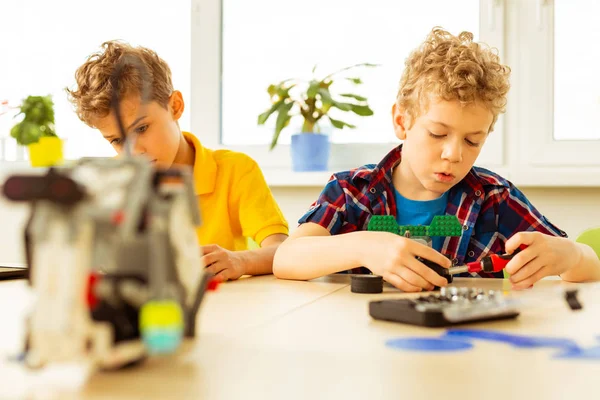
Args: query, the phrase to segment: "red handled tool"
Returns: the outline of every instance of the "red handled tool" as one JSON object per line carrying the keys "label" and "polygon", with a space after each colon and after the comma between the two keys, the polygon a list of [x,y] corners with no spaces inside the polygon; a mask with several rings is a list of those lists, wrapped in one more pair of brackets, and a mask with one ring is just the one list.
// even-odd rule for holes
{"label": "red handled tool", "polygon": [[481,271],[489,273],[502,271],[511,259],[522,250],[523,250],[528,246],[521,246],[511,254],[498,255],[494,254],[484,257],[479,261],[468,263],[464,265],[451,267],[448,269],[449,275],[454,275],[466,272],[479,272]]}

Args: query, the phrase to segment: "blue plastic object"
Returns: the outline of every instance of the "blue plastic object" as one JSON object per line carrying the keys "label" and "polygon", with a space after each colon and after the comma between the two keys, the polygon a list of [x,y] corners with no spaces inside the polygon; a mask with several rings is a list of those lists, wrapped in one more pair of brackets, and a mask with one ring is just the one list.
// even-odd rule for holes
{"label": "blue plastic object", "polygon": [[555,338],[517,335],[509,334],[497,331],[481,330],[455,329],[450,329],[442,337],[454,339],[461,339],[465,340],[474,339],[501,342],[509,344],[519,348],[538,348],[542,347],[566,349],[579,349],[579,346],[572,340],[564,338]]}
{"label": "blue plastic object", "polygon": [[155,329],[147,329],[143,334],[143,340],[150,354],[165,354],[174,353],[178,348],[181,343],[183,334],[182,330],[172,329]]}
{"label": "blue plastic object", "polygon": [[595,346],[597,347],[585,348],[569,349],[555,355],[554,358],[567,359],[599,360],[600,362],[600,346]]}
{"label": "blue plastic object", "polygon": [[452,352],[470,350],[473,346],[473,344],[466,341],[440,338],[416,338],[397,338],[386,341],[386,346],[394,349],[415,351],[432,352]]}
{"label": "blue plastic object", "polygon": [[297,172],[308,171],[327,171],[330,149],[329,136],[317,133],[300,133],[291,136],[291,144],[292,169]]}
{"label": "blue plastic object", "polygon": [[[549,348],[559,350],[551,357],[555,359],[567,359],[589,361],[600,361],[600,345],[587,348],[580,347],[572,340],[564,338],[556,338],[514,335],[496,331],[460,329],[451,329],[437,338],[397,338],[386,341],[386,346],[394,349],[401,350],[427,352],[454,352],[468,350],[474,346],[471,340],[485,340],[510,344],[518,348]],[[600,342],[600,336],[596,339]]]}
{"label": "blue plastic object", "polygon": [[[567,359],[597,360],[600,361],[600,345],[588,348],[576,348],[568,349],[555,355],[554,358]],[[600,335],[595,339],[600,343]]]}

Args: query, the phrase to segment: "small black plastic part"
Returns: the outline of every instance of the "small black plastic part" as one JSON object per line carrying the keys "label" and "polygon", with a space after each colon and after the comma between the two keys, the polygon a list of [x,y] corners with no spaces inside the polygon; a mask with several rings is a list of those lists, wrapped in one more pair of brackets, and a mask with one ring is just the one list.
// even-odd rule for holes
{"label": "small black plastic part", "polygon": [[578,298],[578,290],[569,290],[565,292],[565,298],[571,310],[578,310],[583,309],[583,307]]}
{"label": "small black plastic part", "polygon": [[354,293],[381,293],[383,290],[383,277],[376,275],[353,275],[351,278],[351,291]]}

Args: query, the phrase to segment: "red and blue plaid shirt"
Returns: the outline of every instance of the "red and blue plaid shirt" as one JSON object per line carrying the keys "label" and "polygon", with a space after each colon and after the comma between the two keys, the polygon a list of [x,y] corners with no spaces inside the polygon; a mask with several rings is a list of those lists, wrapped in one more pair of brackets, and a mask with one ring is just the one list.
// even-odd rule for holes
{"label": "red and blue plaid shirt", "polygon": [[[444,242],[441,252],[458,264],[477,261],[489,254],[502,254],[507,240],[516,233],[523,231],[537,231],[549,235],[566,237],[567,235],[547,220],[527,199],[523,193],[508,181],[488,170],[474,166],[464,179],[450,189],[446,214],[456,216],[463,227],[462,237],[448,237]],[[316,201],[299,221],[300,224],[310,222],[316,223],[324,227],[333,235],[365,230],[372,215],[397,215],[397,209],[392,180],[393,169],[400,163],[402,146],[393,149],[378,165],[371,164],[347,171],[334,174]],[[465,274],[463,276],[502,277],[503,273],[488,274],[482,272],[478,274]]]}

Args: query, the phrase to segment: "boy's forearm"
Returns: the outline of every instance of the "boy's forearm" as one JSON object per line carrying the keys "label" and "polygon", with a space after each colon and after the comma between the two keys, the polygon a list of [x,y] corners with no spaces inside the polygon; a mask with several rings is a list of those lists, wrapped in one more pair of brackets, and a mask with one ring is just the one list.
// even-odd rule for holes
{"label": "boy's forearm", "polygon": [[274,255],[277,249],[277,245],[258,249],[241,251],[235,253],[239,257],[244,269],[244,275],[258,275],[271,274],[273,270],[273,261]]}
{"label": "boy's forearm", "polygon": [[590,246],[579,243],[575,243],[579,248],[581,252],[580,262],[574,267],[561,275],[561,278],[566,281],[574,282],[595,281],[600,280],[600,260],[595,252]]}
{"label": "boy's forearm", "polygon": [[302,280],[308,280],[360,266],[361,252],[362,247],[361,240],[366,232],[355,232],[332,236],[311,236],[289,239],[279,247],[274,259],[273,272],[278,278]]}
{"label": "boy's forearm", "polygon": [[243,266],[244,275],[258,275],[271,274],[273,271],[273,258],[278,247],[287,237],[287,235],[279,234],[278,234],[267,237],[261,244],[261,248],[257,249],[241,251],[236,252],[236,256],[238,256]]}

